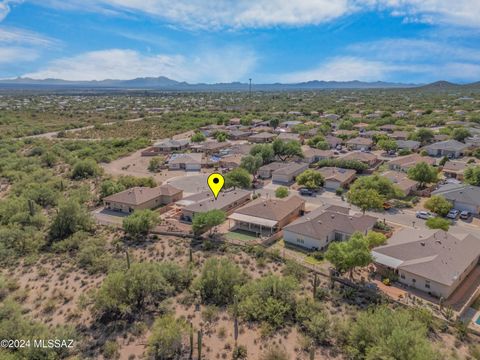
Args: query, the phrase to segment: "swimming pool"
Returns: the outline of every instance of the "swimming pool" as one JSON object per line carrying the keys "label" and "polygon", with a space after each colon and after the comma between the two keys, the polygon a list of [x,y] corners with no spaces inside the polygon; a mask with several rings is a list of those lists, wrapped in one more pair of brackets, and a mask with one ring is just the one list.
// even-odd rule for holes
{"label": "swimming pool", "polygon": [[478,317],[477,318],[475,323],[479,325],[480,325],[480,316]]}

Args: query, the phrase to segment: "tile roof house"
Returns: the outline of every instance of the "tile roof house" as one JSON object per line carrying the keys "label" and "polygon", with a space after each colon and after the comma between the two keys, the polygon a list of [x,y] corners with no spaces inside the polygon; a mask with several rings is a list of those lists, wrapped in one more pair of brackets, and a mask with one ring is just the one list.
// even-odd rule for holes
{"label": "tile roof house", "polygon": [[416,165],[417,163],[424,162],[430,165],[434,165],[436,160],[426,156],[422,156],[419,154],[415,153],[412,154],[396,158],[392,160],[387,163],[390,170],[402,171],[406,172],[410,168]]}
{"label": "tile roof house", "polygon": [[460,161],[450,160],[452,161],[447,161],[444,165],[442,169],[442,173],[448,178],[453,178],[462,181],[464,177],[464,171],[471,165],[464,161]]}
{"label": "tile roof house", "polygon": [[303,141],[302,137],[298,134],[296,133],[292,133],[282,132],[278,135],[277,139],[283,140],[284,141],[288,141],[293,140],[301,142]]}
{"label": "tile roof house", "polygon": [[260,167],[257,172],[258,177],[265,179],[271,178],[274,171],[284,167],[289,163],[281,162],[273,162],[268,164],[267,164]]}
{"label": "tile roof house", "polygon": [[398,276],[398,281],[406,285],[437,297],[449,298],[467,276],[478,266],[480,255],[480,239],[470,234],[453,235],[442,230],[432,230],[406,229],[397,233],[390,239],[388,245],[378,247],[373,249],[372,254],[378,269],[381,273],[386,270],[395,272]]}
{"label": "tile roof house", "polygon": [[358,232],[365,234],[373,228],[378,218],[367,215],[355,214],[351,216],[348,208],[337,206],[332,206],[325,209],[319,208],[303,216],[284,228],[284,240],[291,244],[309,249],[322,250],[326,249],[331,241],[340,241],[347,240],[353,233]]}
{"label": "tile roof house", "polygon": [[359,151],[355,151],[347,154],[341,157],[341,159],[346,160],[354,160],[362,162],[372,167],[376,165],[378,161],[378,157],[372,153],[368,153]]}
{"label": "tile roof house", "polygon": [[346,189],[356,178],[356,171],[351,169],[347,169],[332,167],[323,167],[317,170],[321,173],[325,180],[324,187],[325,189],[334,191],[340,188]]}
{"label": "tile roof house", "polygon": [[252,134],[251,131],[241,130],[233,130],[229,132],[228,135],[231,140],[246,140]]}
{"label": "tile roof house", "polygon": [[454,208],[463,211],[468,211],[474,214],[480,214],[480,187],[476,186],[457,184],[447,184],[432,192],[432,195],[440,195],[444,197],[452,203]]}
{"label": "tile roof house", "polygon": [[396,140],[407,140],[409,133],[406,131],[395,131],[389,136],[392,138]]}
{"label": "tile roof house", "polygon": [[272,173],[272,182],[276,183],[285,184],[290,184],[295,182],[296,177],[306,170],[308,168],[308,164],[304,162],[299,163],[291,162],[285,164],[285,166],[275,170]]}
{"label": "tile roof house", "polygon": [[405,195],[409,195],[413,192],[417,190],[418,186],[418,182],[408,178],[406,172],[392,171],[387,171],[381,175],[392,181]]}
{"label": "tile roof house", "polygon": [[346,142],[347,147],[352,150],[369,150],[373,146],[373,142],[372,139],[361,137],[358,137],[351,139]]}
{"label": "tile roof house", "polygon": [[248,137],[248,139],[250,142],[257,143],[266,143],[271,142],[275,139],[277,135],[267,132],[261,132],[256,134],[255,134]]}
{"label": "tile roof house", "polygon": [[446,156],[450,158],[457,158],[463,155],[464,151],[469,148],[469,145],[463,143],[456,140],[447,140],[431,144],[425,147],[425,149],[430,156]]}
{"label": "tile roof house", "polygon": [[305,145],[303,146],[302,147],[302,152],[304,156],[304,161],[310,164],[313,163],[320,161],[320,160],[329,159],[336,157],[336,156],[332,150],[322,150],[310,147],[311,146]]}
{"label": "tile roof house", "polygon": [[334,148],[338,145],[340,145],[344,142],[343,141],[342,139],[331,135],[327,135],[325,138],[325,140],[330,146],[330,148]]}
{"label": "tile roof house", "polygon": [[181,139],[177,140],[171,139],[166,139],[159,142],[158,142],[153,145],[153,150],[156,152],[167,152],[178,151],[183,150],[189,147],[190,141],[187,139]]}
{"label": "tile roof house", "polygon": [[205,212],[216,209],[217,210],[221,210],[229,213],[235,209],[243,205],[249,201],[251,197],[251,192],[246,190],[238,189],[227,191],[221,191],[217,198],[215,199],[210,191],[206,191],[186,197],[179,202],[177,202],[178,205],[183,206],[181,210],[181,219],[187,222],[191,222],[195,214]]}
{"label": "tile roof house", "polygon": [[202,164],[202,159],[203,155],[200,153],[181,153],[179,154],[172,154],[168,162],[168,166],[170,170],[176,170],[183,169],[189,171],[200,171]]}
{"label": "tile roof house", "polygon": [[400,150],[404,149],[407,150],[414,151],[420,148],[420,142],[412,140],[396,140],[397,145]]}
{"label": "tile roof house", "polygon": [[167,184],[152,188],[148,187],[134,187],[106,197],[102,200],[106,209],[128,213],[135,211],[133,210],[152,209],[180,200],[183,195],[183,190],[178,189],[171,185]]}
{"label": "tile roof house", "polygon": [[234,221],[233,229],[237,229],[255,233],[261,235],[269,235],[279,231],[303,213],[305,205],[305,201],[297,196],[294,195],[284,199],[264,199],[260,198],[249,204],[237,210],[227,218]]}

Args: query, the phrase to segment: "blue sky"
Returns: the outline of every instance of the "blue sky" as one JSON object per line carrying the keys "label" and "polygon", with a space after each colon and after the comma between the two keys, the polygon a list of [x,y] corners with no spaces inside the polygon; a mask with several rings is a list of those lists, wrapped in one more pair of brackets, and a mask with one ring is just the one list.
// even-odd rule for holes
{"label": "blue sky", "polygon": [[251,77],[254,82],[295,82],[313,80],[352,80],[424,83],[443,79],[462,83],[480,81],[480,0],[474,0],[169,0],[0,0],[0,78],[27,77],[78,80],[127,79],[146,76],[166,76],[176,80],[192,82],[214,82],[247,81]]}

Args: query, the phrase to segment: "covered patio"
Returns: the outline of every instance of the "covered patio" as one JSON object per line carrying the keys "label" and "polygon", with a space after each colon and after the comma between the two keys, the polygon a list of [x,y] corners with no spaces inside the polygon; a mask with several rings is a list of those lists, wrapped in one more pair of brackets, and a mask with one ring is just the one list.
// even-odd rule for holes
{"label": "covered patio", "polygon": [[269,236],[276,232],[277,232],[277,228],[278,222],[273,220],[265,219],[243,214],[233,213],[228,217],[230,230],[241,230],[250,232],[256,234],[256,236]]}

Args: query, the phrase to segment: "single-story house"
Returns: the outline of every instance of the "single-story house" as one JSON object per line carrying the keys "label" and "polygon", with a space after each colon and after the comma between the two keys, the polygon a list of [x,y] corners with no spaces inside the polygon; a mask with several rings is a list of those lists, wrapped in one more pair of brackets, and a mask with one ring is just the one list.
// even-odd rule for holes
{"label": "single-story house", "polygon": [[399,150],[407,150],[414,151],[419,149],[421,144],[420,143],[420,142],[412,140],[396,140],[396,144],[397,144]]}
{"label": "single-story house", "polygon": [[359,131],[364,131],[369,125],[368,123],[360,122],[361,123],[357,123],[353,125],[353,129],[354,128]]}
{"label": "single-story house", "polygon": [[468,211],[477,216],[480,212],[480,187],[476,186],[467,185],[461,184],[447,184],[432,192],[432,195],[440,195],[444,197],[452,203],[454,208],[463,211]]}
{"label": "single-story house", "polygon": [[217,210],[221,210],[229,213],[248,202],[251,198],[251,193],[252,192],[240,189],[234,189],[236,190],[221,191],[216,200],[210,191],[206,191],[186,197],[184,199],[177,203],[177,205],[182,206],[181,213],[181,219],[187,222],[191,222],[195,214],[205,212],[216,209]]}
{"label": "single-story house", "polygon": [[302,150],[304,157],[304,161],[310,164],[326,159],[331,159],[335,157],[334,151],[330,150],[322,150],[310,147],[311,146],[305,145],[303,147],[302,145]]}
{"label": "single-story house", "polygon": [[373,143],[372,139],[361,137],[358,137],[351,139],[346,142],[347,147],[352,150],[370,150],[373,144]]}
{"label": "single-story house", "polygon": [[274,171],[284,167],[289,163],[281,162],[273,162],[262,166],[258,169],[257,174],[259,178],[266,179],[271,178]]}
{"label": "single-story house", "polygon": [[203,155],[200,153],[181,153],[179,154],[172,154],[168,162],[168,166],[170,170],[177,170],[181,169],[189,171],[200,171],[202,166],[202,159]]}
{"label": "single-story house", "polygon": [[293,121],[285,121],[280,123],[279,126],[280,128],[284,128],[288,129],[303,123],[300,121],[291,120]]}
{"label": "single-story house", "polygon": [[469,164],[466,164],[468,163],[464,161],[460,161],[450,160],[452,161],[447,161],[444,165],[442,169],[442,172],[446,178],[453,178],[462,181],[464,177],[464,171],[468,168]]}
{"label": "single-story house", "polygon": [[418,186],[418,182],[413,180],[409,179],[405,172],[395,171],[388,171],[384,173],[383,172],[382,176],[390,180],[401,190],[402,190],[405,195],[409,195],[413,192],[417,190]]}
{"label": "single-story house", "polygon": [[372,153],[368,153],[359,151],[355,151],[347,154],[341,157],[341,159],[346,160],[354,160],[362,162],[366,164],[370,167],[371,167],[375,166],[378,162],[378,157]]}
{"label": "single-story house", "polygon": [[343,141],[342,139],[331,135],[327,135],[325,138],[325,140],[330,146],[330,148],[335,148],[343,143]]}
{"label": "single-story house", "polygon": [[177,140],[171,139],[166,139],[156,143],[152,146],[153,151],[161,153],[167,152],[180,151],[188,148],[190,143],[191,142],[187,139],[181,139]]}
{"label": "single-story house", "polygon": [[303,162],[299,163],[291,162],[285,164],[285,166],[275,170],[272,173],[272,182],[276,183],[285,184],[290,184],[295,182],[296,177],[306,170],[308,168],[308,164]]}
{"label": "single-story house", "polygon": [[206,155],[212,155],[217,154],[222,150],[227,148],[231,145],[230,143],[226,141],[222,142],[214,141],[207,141],[193,146],[191,146],[192,150],[196,152],[203,153]]}
{"label": "single-story house", "polygon": [[275,139],[277,135],[267,132],[262,132],[255,134],[248,137],[248,140],[253,143],[267,143],[271,142]]}
{"label": "single-story house", "polygon": [[305,201],[297,196],[294,195],[284,199],[264,199],[260,198],[249,204],[237,210],[227,218],[234,221],[233,229],[237,229],[260,234],[267,235],[275,233],[281,230],[291,222],[303,214],[305,207]]}
{"label": "single-story house", "polygon": [[395,131],[389,136],[392,138],[396,140],[407,140],[409,133],[406,131]]}
{"label": "single-story house", "polygon": [[348,208],[337,206],[332,206],[325,209],[319,208],[303,216],[284,228],[283,237],[285,242],[309,249],[322,250],[326,249],[331,241],[340,241],[347,240],[350,236],[356,232],[364,234],[373,229],[376,222],[377,218],[367,215],[356,214],[350,215]]}
{"label": "single-story house", "polygon": [[436,160],[426,156],[422,156],[417,153],[412,154],[396,158],[392,160],[387,163],[390,170],[402,171],[406,172],[409,169],[417,164],[417,163],[424,162],[430,165],[434,165]]}
{"label": "single-story house", "polygon": [[447,140],[431,144],[425,147],[425,151],[426,150],[430,156],[446,156],[450,158],[457,158],[463,155],[464,151],[469,148],[469,145],[463,143],[456,140]]}
{"label": "single-story house", "polygon": [[476,136],[466,138],[465,140],[465,144],[469,145],[470,147],[475,148],[480,147],[480,136],[478,135],[474,135]]}
{"label": "single-story house", "polygon": [[317,170],[321,173],[325,180],[324,187],[325,189],[334,191],[340,188],[346,189],[356,178],[356,171],[351,169],[347,169],[332,167],[324,167]]}
{"label": "single-story house", "polygon": [[232,118],[230,119],[229,120],[229,125],[240,125],[241,123],[241,119],[239,118]]}
{"label": "single-story house", "polygon": [[180,200],[183,195],[183,190],[178,189],[171,185],[167,184],[151,188],[149,187],[134,187],[106,197],[102,200],[106,209],[127,213],[131,213],[135,210],[148,209],[153,209]]}
{"label": "single-story house", "polygon": [[250,137],[252,133],[249,131],[237,130],[233,130],[229,132],[228,135],[231,140],[244,140],[248,139],[249,135]]}
{"label": "single-story house", "polygon": [[421,230],[406,229],[397,233],[390,239],[388,245],[381,246],[373,249],[372,253],[378,272],[394,272],[398,277],[398,281],[412,288],[420,290],[439,298],[448,299],[472,271],[478,266],[480,255],[480,239],[470,234],[453,235],[442,230],[427,229]]}
{"label": "single-story house", "polygon": [[223,168],[227,168],[231,169],[239,167],[242,159],[245,156],[241,154],[232,154],[221,157],[219,161],[219,165]]}

